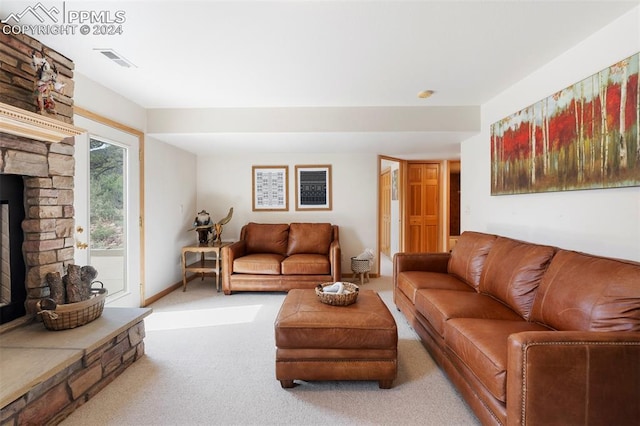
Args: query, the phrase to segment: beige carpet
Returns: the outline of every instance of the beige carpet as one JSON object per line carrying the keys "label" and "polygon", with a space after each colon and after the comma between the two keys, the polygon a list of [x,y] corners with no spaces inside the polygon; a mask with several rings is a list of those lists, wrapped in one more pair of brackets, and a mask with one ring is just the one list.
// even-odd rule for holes
{"label": "beige carpet", "polygon": [[238,293],[228,296],[216,292],[212,279],[190,281],[187,292],[177,290],[153,305],[154,312],[146,320],[145,356],[64,421],[63,425],[319,425],[392,425],[475,425],[480,424],[450,383],[434,363],[404,318],[393,306],[390,277],[381,277],[364,284],[364,288],[377,290],[396,318],[399,332],[399,373],[392,389],[380,390],[376,382],[339,381],[317,382],[300,382],[292,389],[282,389],[275,376],[274,320],[285,293]]}

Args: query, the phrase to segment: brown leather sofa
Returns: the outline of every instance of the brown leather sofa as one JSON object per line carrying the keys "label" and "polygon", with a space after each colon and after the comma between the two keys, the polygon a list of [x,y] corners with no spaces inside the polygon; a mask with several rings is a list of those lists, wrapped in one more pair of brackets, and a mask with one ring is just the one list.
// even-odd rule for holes
{"label": "brown leather sofa", "polygon": [[249,223],[241,229],[239,241],[222,249],[222,285],[224,293],[228,295],[235,291],[287,291],[293,288],[315,288],[319,283],[341,281],[341,253],[339,241],[339,226],[328,223],[306,223],[272,224]]}
{"label": "brown leather sofa", "polygon": [[534,425],[640,425],[640,263],[602,257],[475,232],[464,232],[451,253],[397,253],[394,258],[394,300],[433,357],[452,381],[483,424]]}

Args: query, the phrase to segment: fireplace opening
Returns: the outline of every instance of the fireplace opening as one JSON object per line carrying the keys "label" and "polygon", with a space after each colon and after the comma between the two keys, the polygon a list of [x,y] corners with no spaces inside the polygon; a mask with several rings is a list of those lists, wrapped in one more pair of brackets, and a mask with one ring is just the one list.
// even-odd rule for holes
{"label": "fireplace opening", "polygon": [[24,184],[22,176],[7,174],[0,174],[0,241],[1,251],[0,274],[0,325],[25,315],[26,288],[25,283],[26,265],[24,261],[22,246],[24,239],[24,234],[22,228],[22,223],[25,217],[24,194]]}

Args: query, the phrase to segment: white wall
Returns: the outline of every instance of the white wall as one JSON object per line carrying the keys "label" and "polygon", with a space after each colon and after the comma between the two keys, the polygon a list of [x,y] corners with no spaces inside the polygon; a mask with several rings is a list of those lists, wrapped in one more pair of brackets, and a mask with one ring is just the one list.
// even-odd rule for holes
{"label": "white wall", "polygon": [[188,232],[192,224],[196,207],[196,157],[192,154],[160,141],[147,137],[145,144],[145,294],[147,299],[181,280],[181,248],[196,241],[193,231]]}
{"label": "white wall", "polygon": [[640,51],[640,6],[630,12],[497,96],[482,106],[481,134],[462,143],[462,230],[474,230],[493,233],[585,252],[640,261],[640,187],[504,196],[490,196],[490,125],[507,116]]}
{"label": "white wall", "polygon": [[[192,223],[196,197],[196,160],[194,155],[170,145],[146,136],[144,149],[145,157],[145,221],[145,299],[151,297],[181,280],[180,248],[194,241],[193,236],[187,231]],[[74,100],[76,105],[117,122],[141,131],[146,131],[146,112],[143,108],[112,91],[76,72]]]}
{"label": "white wall", "polygon": [[[344,273],[351,273],[350,264],[350,257],[360,254],[366,248],[376,249],[377,227],[377,156],[373,154],[350,156],[339,154],[276,154],[242,153],[237,155],[211,156],[198,157],[197,162],[198,177],[197,210],[206,209],[215,221],[225,216],[230,207],[234,207],[233,219],[223,229],[223,240],[237,240],[242,226],[250,221],[264,223],[319,222],[328,222],[339,225],[342,254],[342,269]],[[252,211],[252,165],[285,165],[289,167],[289,210],[280,212]],[[333,191],[331,211],[295,211],[295,165],[321,165],[332,164],[332,187]]]}
{"label": "white wall", "polygon": [[76,72],[74,75],[74,105],[80,107],[102,116],[138,130],[144,131],[146,127],[146,113],[145,109],[127,99],[121,95],[110,90],[80,73]]}

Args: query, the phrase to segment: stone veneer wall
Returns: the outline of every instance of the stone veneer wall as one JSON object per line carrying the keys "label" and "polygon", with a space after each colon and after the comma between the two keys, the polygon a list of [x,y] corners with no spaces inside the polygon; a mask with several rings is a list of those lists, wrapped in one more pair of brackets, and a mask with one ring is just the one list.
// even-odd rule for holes
{"label": "stone veneer wall", "polygon": [[63,275],[67,264],[73,263],[74,253],[74,195],[73,191],[75,162],[74,157],[74,138],[65,139],[60,143],[40,142],[0,133],[0,173],[20,175],[24,176],[25,190],[25,219],[22,225],[24,233],[23,253],[28,271],[26,278],[27,297],[26,306],[27,314],[37,313],[36,304],[41,298],[49,297],[49,288],[44,280],[48,272],[59,272]]}
{"label": "stone veneer wall", "polygon": [[[31,112],[37,112],[37,106],[35,101],[34,92],[36,80],[36,73],[31,64],[33,51],[37,52],[55,66],[58,72],[57,82],[65,84],[61,93],[55,93],[54,97],[56,104],[56,114],[42,113],[46,116],[73,125],[73,105],[74,83],[73,78],[74,62],[44,45],[37,40],[25,35],[5,34],[0,30],[0,102]],[[7,25],[2,23],[2,27]]]}
{"label": "stone veneer wall", "polygon": [[[26,216],[23,226],[25,237],[23,252],[28,271],[26,279],[27,297],[26,311],[28,315],[36,312],[35,306],[38,300],[49,295],[49,290],[45,283],[45,277],[48,272],[60,272],[63,276],[66,265],[73,262],[74,252],[74,192],[74,138],[68,138],[60,143],[47,143],[0,133],[0,173],[25,176],[25,206]],[[37,112],[34,91],[36,84],[36,73],[31,64],[33,51],[47,58],[58,70],[58,81],[65,85],[62,93],[55,93],[56,114],[42,113],[48,117],[73,125],[73,94],[74,90],[73,73],[74,65],[72,61],[27,35],[7,35],[0,31],[0,102],[32,112]]]}
{"label": "stone veneer wall", "polygon": [[145,333],[144,322],[140,321],[98,348],[87,353],[80,359],[45,381],[40,383],[10,404],[0,410],[0,426],[58,424],[76,409],[94,396],[113,380],[135,361],[144,355],[144,341]]}

